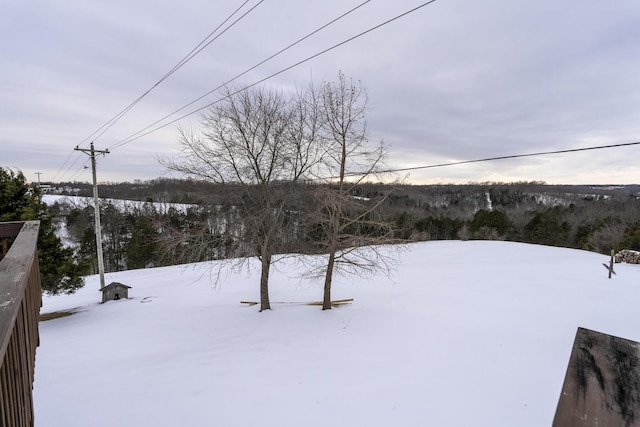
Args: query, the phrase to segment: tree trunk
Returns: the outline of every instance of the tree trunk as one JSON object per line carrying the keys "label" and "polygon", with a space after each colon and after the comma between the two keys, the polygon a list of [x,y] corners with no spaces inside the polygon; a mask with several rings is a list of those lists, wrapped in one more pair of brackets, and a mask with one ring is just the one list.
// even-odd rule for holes
{"label": "tree trunk", "polygon": [[335,256],[335,249],[330,251],[329,256],[326,272],[324,288],[323,306],[322,307],[323,310],[327,310],[331,309],[331,294],[332,276],[334,268]]}
{"label": "tree trunk", "polygon": [[340,171],[338,198],[333,214],[329,251],[329,258],[325,278],[323,302],[322,310],[327,310],[331,309],[331,295],[332,277],[335,264],[335,257],[338,246],[338,240],[340,232],[340,221],[342,213],[342,205],[344,202],[345,193],[344,188],[344,180],[346,160],[346,142],[343,137]]}
{"label": "tree trunk", "polygon": [[[260,291],[260,297],[261,307],[260,311],[267,310],[271,309],[270,305],[268,288],[269,272],[270,272],[271,256],[270,254],[264,254],[261,257],[261,268]],[[263,253],[266,251],[263,248]]]}
{"label": "tree trunk", "polygon": [[[329,250],[329,257],[326,270],[324,287],[323,310],[331,309],[331,294],[332,280],[335,264],[335,258],[338,247],[338,240],[340,229],[340,218],[342,210],[339,202],[333,214]],[[342,185],[341,183],[340,195],[342,195]]]}

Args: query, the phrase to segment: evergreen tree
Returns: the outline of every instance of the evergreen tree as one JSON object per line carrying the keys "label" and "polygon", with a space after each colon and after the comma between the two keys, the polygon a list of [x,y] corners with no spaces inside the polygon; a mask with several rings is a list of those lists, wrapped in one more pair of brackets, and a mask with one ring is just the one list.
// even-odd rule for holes
{"label": "evergreen tree", "polygon": [[158,234],[154,228],[151,219],[145,216],[139,215],[134,220],[132,227],[132,233],[127,248],[127,269],[145,268],[149,266],[153,266],[156,257]]}
{"label": "evergreen tree", "polygon": [[87,265],[76,260],[73,248],[64,248],[60,239],[56,236],[54,226],[46,211],[46,205],[42,202],[39,188],[28,185],[24,176],[21,172],[15,173],[0,167],[0,221],[16,221],[39,220],[38,252],[42,290],[47,293],[53,294],[64,293],[72,293],[84,285],[84,280],[82,276],[86,273]]}
{"label": "evergreen tree", "polygon": [[463,221],[446,217],[440,217],[438,218],[431,216],[416,221],[415,227],[418,232],[427,233],[429,240],[453,240],[459,238],[458,233],[463,227]]}
{"label": "evergreen tree", "polygon": [[27,184],[24,175],[20,172],[16,175],[13,171],[4,169],[0,167],[0,221],[21,221],[37,219],[38,213],[41,208],[40,196],[37,188],[30,188]]}
{"label": "evergreen tree", "polygon": [[475,215],[470,225],[471,231],[475,233],[478,232],[484,228],[493,229],[500,236],[504,235],[509,230],[510,222],[506,213],[501,210],[490,210],[480,209]]}
{"label": "evergreen tree", "polygon": [[87,227],[78,241],[78,248],[77,255],[81,263],[86,263],[91,273],[98,274],[99,271],[97,255],[96,237],[94,228]]}
{"label": "evergreen tree", "polygon": [[625,249],[640,250],[640,222],[638,222],[627,227],[627,228],[622,239],[618,244],[616,248],[618,250]]}
{"label": "evergreen tree", "polygon": [[569,239],[570,226],[567,222],[562,220],[561,211],[559,207],[554,207],[542,212],[537,212],[525,227],[523,233],[525,241],[532,243],[556,246],[570,246]]}

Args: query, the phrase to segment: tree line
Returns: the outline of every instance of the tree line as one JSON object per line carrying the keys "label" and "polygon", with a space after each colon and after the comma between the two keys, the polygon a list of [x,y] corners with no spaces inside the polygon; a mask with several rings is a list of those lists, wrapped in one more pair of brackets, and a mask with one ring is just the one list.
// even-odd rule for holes
{"label": "tree line", "polygon": [[636,186],[550,186],[535,182],[531,183],[486,183],[457,186],[404,186],[394,191],[395,203],[403,205],[388,209],[389,214],[395,217],[397,228],[401,226],[406,234],[423,233],[415,237],[419,240],[460,239],[479,239],[506,240],[581,249],[607,254],[613,249],[640,249],[640,242],[633,237],[640,227],[640,188]]}
{"label": "tree line", "polygon": [[[583,249],[606,254],[612,249],[640,249],[640,186],[553,186],[538,182],[502,183],[480,183],[464,185],[404,185],[361,182],[349,188],[348,199],[351,218],[359,218],[356,212],[364,213],[358,222],[348,225],[344,218],[343,248],[360,244],[363,237],[371,241],[395,243],[410,241],[466,239],[497,239]],[[252,256],[257,250],[252,239],[256,234],[255,225],[245,221],[248,206],[240,202],[254,190],[238,184],[219,184],[188,180],[165,180],[160,200],[181,201],[186,193],[194,203],[180,208],[147,200],[137,206],[103,202],[102,209],[106,269],[112,271],[217,259],[236,259]],[[324,222],[310,214],[318,210],[317,196],[336,189],[325,183],[299,183],[286,186],[287,198],[279,224],[277,253],[326,254]],[[70,238],[76,243],[81,261],[95,264],[95,237],[93,231],[93,208],[87,205],[63,212]],[[120,189],[126,194],[126,185],[119,184]],[[311,266],[319,272],[322,266]],[[132,184],[136,192],[140,184]]]}
{"label": "tree line", "polygon": [[[364,247],[369,243],[395,243],[411,241],[488,239],[514,241],[582,249],[608,254],[611,249],[640,249],[640,203],[637,188],[630,186],[614,189],[571,186],[549,186],[542,183],[495,183],[437,186],[360,183],[351,187],[341,224],[342,249]],[[253,256],[259,252],[260,225],[248,210],[252,204],[246,201],[256,189],[236,184],[195,184],[177,180],[167,187],[165,198],[178,200],[185,186],[191,188],[191,196],[196,203],[179,207],[168,204],[146,201],[137,205],[103,201],[102,207],[105,266],[108,272],[211,260],[237,260]],[[326,201],[318,202],[327,192],[336,191],[335,184],[317,183],[299,183],[282,187],[286,200],[276,224],[277,245],[273,245],[273,254],[328,254],[325,228],[330,217],[315,217]],[[65,207],[51,206],[59,218],[64,218],[69,237],[76,247],[81,262],[93,265],[93,271],[97,272],[93,223],[93,209],[88,201],[86,206]],[[372,268],[380,261],[373,256],[368,261],[360,254],[361,267],[369,263]],[[309,266],[310,271],[323,272],[323,267]]]}

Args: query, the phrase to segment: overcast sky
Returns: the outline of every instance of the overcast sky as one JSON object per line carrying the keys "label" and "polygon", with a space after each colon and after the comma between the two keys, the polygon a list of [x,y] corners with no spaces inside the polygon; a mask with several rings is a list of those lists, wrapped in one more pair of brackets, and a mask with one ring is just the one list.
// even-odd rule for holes
{"label": "overcast sky", "polygon": [[[368,123],[372,145],[382,140],[391,147],[387,166],[403,168],[518,154],[569,149],[640,141],[640,4],[639,0],[589,1],[438,0],[398,20],[268,80],[267,85],[287,89],[305,86],[311,81],[334,80],[339,70],[367,86],[369,97]],[[47,181],[91,181],[87,155],[74,150],[75,146],[88,147],[90,135],[151,87],[243,3],[239,1],[197,0],[162,2],[147,0],[101,0],[74,2],[67,0],[3,0],[0,5],[0,166],[22,171],[28,179]],[[361,3],[357,0],[292,1],[278,0],[250,0],[241,11],[255,9],[149,94],[109,130],[94,140],[96,149],[112,151],[98,162],[98,181],[128,181],[166,176],[168,171],[156,161],[156,156],[176,153],[177,126],[198,126],[198,113],[124,145],[117,144]],[[640,146],[635,146],[412,171],[406,180],[411,183],[459,183],[486,181],[544,180],[548,183],[640,184]],[[251,84],[425,2],[416,0],[372,1],[318,34],[243,76],[238,83]],[[187,113],[218,99],[215,92],[182,112]]]}

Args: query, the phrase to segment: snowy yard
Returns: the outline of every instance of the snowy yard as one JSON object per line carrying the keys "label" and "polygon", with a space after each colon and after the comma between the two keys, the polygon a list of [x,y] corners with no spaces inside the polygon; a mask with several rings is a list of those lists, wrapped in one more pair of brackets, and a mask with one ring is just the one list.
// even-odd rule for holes
{"label": "snowy yard", "polygon": [[[217,287],[208,268],[178,266],[107,274],[107,282],[118,281],[130,286],[129,299],[100,304],[98,277],[89,277],[85,288],[70,296],[45,297],[42,313],[71,309],[75,314],[41,323],[34,390],[37,426],[329,426],[551,426],[576,331],[579,326],[640,342],[640,265],[616,265],[617,276],[609,280],[602,264],[608,257],[583,251],[506,242],[456,241],[409,244],[392,278],[380,275],[367,279],[340,276],[334,283],[333,299],[354,298],[354,303],[323,312],[319,307],[300,304],[273,304],[273,311],[260,313],[258,306],[241,305],[240,300],[258,300],[258,274],[224,273]],[[321,283],[298,280],[298,267],[285,260],[271,276],[271,302],[317,301],[322,298]]]}

